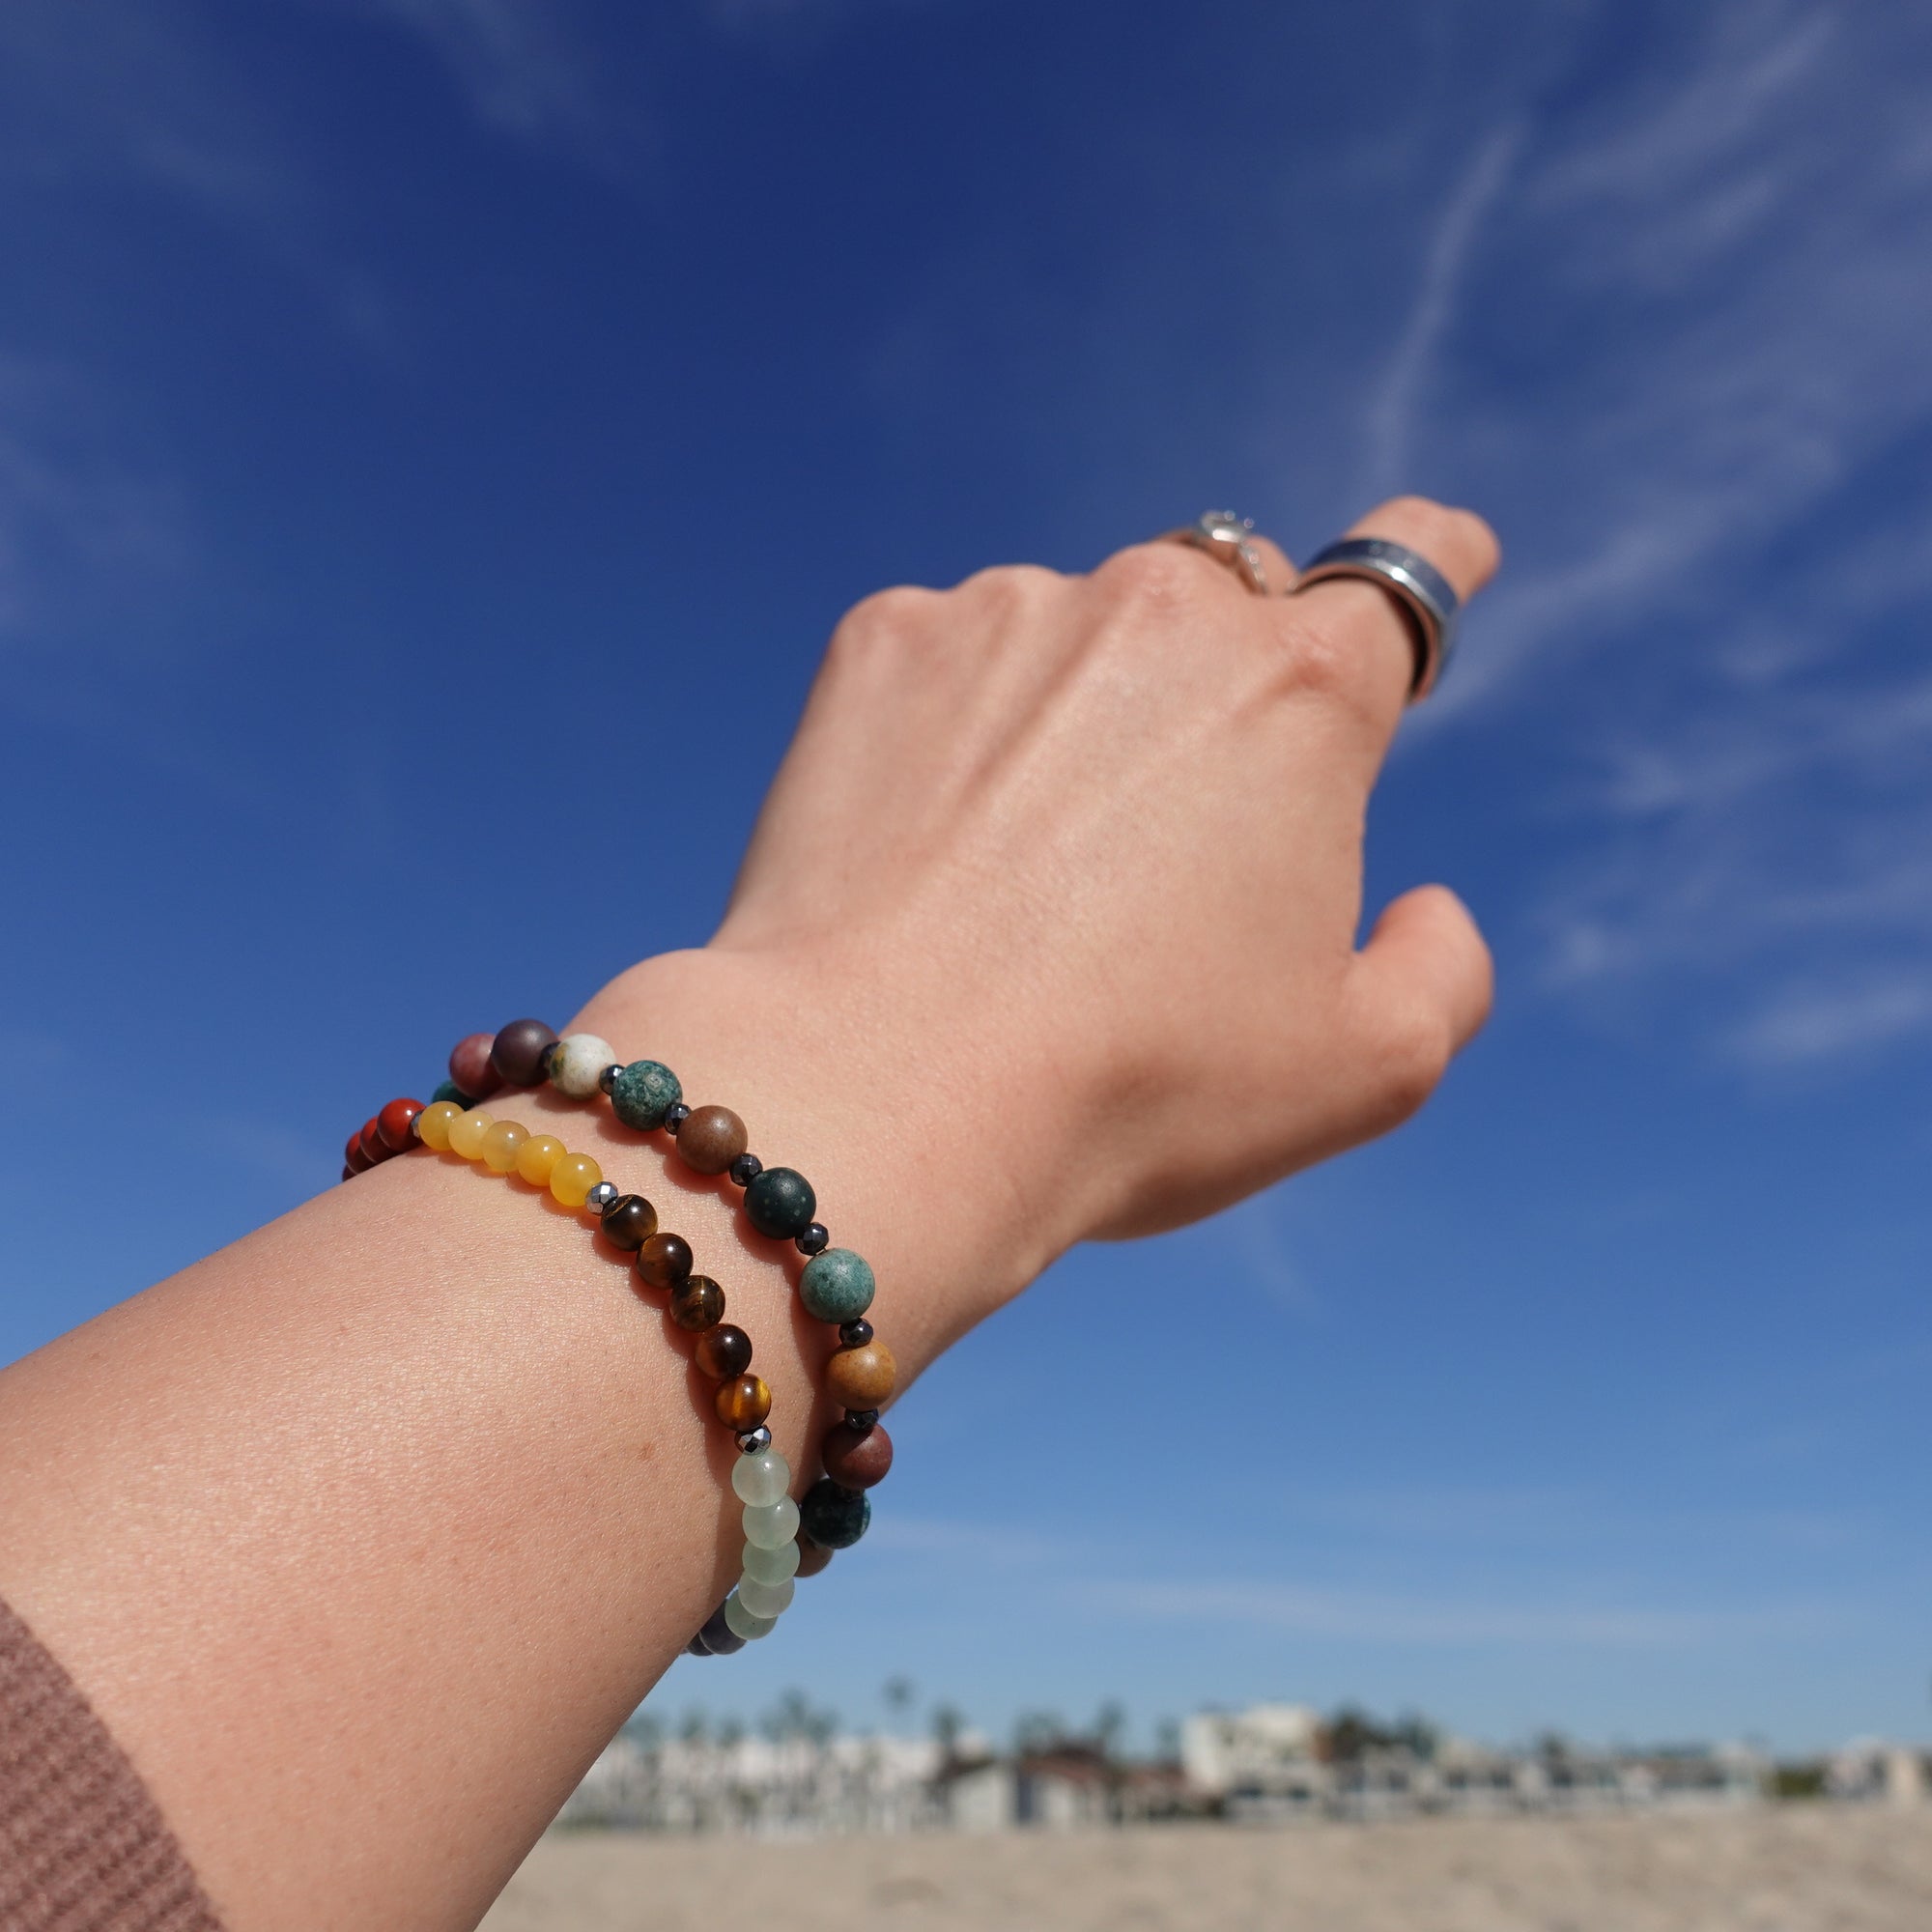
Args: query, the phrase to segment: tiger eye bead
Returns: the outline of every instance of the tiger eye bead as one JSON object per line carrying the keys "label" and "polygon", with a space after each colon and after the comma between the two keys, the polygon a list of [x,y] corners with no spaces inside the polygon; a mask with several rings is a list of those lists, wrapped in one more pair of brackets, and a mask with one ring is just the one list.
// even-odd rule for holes
{"label": "tiger eye bead", "polygon": [[501,1086],[501,1077],[492,1064],[492,1050],[495,1040],[495,1035],[480,1033],[467,1037],[456,1044],[449,1055],[448,1069],[451,1081],[471,1102],[487,1098]]}
{"label": "tiger eye bead", "polygon": [[684,1163],[697,1173],[713,1176],[724,1173],[747,1149],[749,1132],[743,1120],[727,1107],[714,1105],[695,1107],[680,1124],[676,1138],[677,1153]]}
{"label": "tiger eye bead", "polygon": [[449,1125],[448,1148],[469,1161],[481,1159],[484,1136],[496,1121],[493,1115],[478,1107],[467,1111]]}
{"label": "tiger eye bead", "polygon": [[[723,1383],[744,1377],[753,1357],[753,1344],[746,1332],[731,1323],[718,1323],[703,1332],[694,1350],[694,1359],[702,1373]],[[741,1425],[746,1430],[764,1420],[761,1414],[751,1422]]]}
{"label": "tiger eye bead", "polygon": [[548,1185],[554,1199],[567,1208],[581,1208],[592,1187],[603,1178],[600,1165],[586,1154],[566,1152],[557,1159],[551,1168]]}
{"label": "tiger eye bead", "polygon": [[636,1264],[639,1275],[648,1286],[663,1290],[672,1290],[692,1273],[695,1258],[690,1245],[683,1237],[671,1233],[657,1233],[646,1238],[639,1247]]}
{"label": "tiger eye bead", "polygon": [[517,1172],[525,1181],[535,1187],[547,1187],[553,1168],[567,1151],[563,1142],[545,1132],[530,1135],[519,1148],[517,1155]]}
{"label": "tiger eye bead", "polygon": [[860,1348],[840,1350],[830,1358],[825,1371],[825,1389],[843,1408],[861,1410],[882,1406],[892,1395],[895,1381],[895,1362],[889,1348],[876,1340]]}
{"label": "tiger eye bead", "polygon": [[516,1122],[505,1120],[495,1122],[483,1136],[481,1153],[484,1164],[494,1173],[508,1174],[516,1167],[518,1154],[523,1143],[529,1138],[527,1130]]}
{"label": "tiger eye bead", "polygon": [[811,1223],[816,1208],[815,1193],[803,1175],[787,1167],[764,1168],[747,1186],[743,1202],[747,1218],[758,1233],[772,1238],[789,1239]]}
{"label": "tiger eye bead", "polygon": [[406,1151],[412,1143],[412,1124],[423,1110],[423,1103],[411,1098],[396,1098],[387,1103],[376,1117],[379,1136],[391,1151]]}
{"label": "tiger eye bead", "polygon": [[601,1229],[606,1237],[622,1250],[635,1251],[657,1231],[658,1217],[653,1205],[645,1198],[636,1194],[624,1194],[601,1215]]}
{"label": "tiger eye bead", "polygon": [[699,1332],[714,1328],[722,1321],[725,1307],[725,1297],[720,1285],[709,1277],[693,1274],[675,1289],[669,1304],[669,1312],[674,1322],[687,1331]]}
{"label": "tiger eye bead", "polygon": [[543,1078],[545,1056],[556,1038],[554,1032],[539,1020],[522,1019],[511,1022],[496,1034],[491,1052],[491,1065],[501,1080],[515,1086],[534,1086]]}
{"label": "tiger eye bead", "polygon": [[863,1432],[841,1423],[828,1431],[821,1446],[821,1458],[827,1476],[843,1488],[855,1491],[872,1488],[889,1474],[893,1460],[893,1444],[885,1428],[876,1425]]}
{"label": "tiger eye bead", "polygon": [[742,1375],[721,1385],[713,1399],[718,1419],[733,1430],[749,1430],[762,1423],[771,1410],[772,1398],[769,1388],[760,1378],[751,1375]]}

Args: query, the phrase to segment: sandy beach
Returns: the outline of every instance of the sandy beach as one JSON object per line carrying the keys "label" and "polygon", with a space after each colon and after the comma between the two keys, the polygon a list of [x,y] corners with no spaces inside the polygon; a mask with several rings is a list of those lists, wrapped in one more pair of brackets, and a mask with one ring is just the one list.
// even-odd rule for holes
{"label": "sandy beach", "polygon": [[558,1833],[540,1843],[484,1923],[491,1932],[712,1932],[720,1925],[783,1925],[787,1932],[1252,1932],[1252,1928],[1308,1928],[1310,1932],[1928,1932],[1932,1927],[1932,1811],[1789,1805],[1725,1814],[1435,1821],[1260,1831],[1201,1825],[1087,1833],[824,1839],[792,1843]]}

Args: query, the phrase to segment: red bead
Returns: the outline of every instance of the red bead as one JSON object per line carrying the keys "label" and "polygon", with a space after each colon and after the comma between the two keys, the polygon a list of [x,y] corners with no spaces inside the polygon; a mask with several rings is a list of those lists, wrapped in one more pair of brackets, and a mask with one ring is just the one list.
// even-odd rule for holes
{"label": "red bead", "polygon": [[345,1164],[351,1171],[358,1173],[366,1170],[374,1163],[363,1153],[359,1129],[351,1134],[345,1146]]}
{"label": "red bead", "polygon": [[486,1098],[501,1086],[501,1077],[492,1065],[491,1054],[495,1039],[494,1034],[480,1033],[464,1037],[451,1051],[448,1062],[449,1076],[461,1092],[476,1101]]}
{"label": "red bead", "polygon": [[412,1098],[395,1098],[385,1105],[376,1118],[379,1137],[392,1153],[406,1151],[412,1144],[412,1123],[423,1110],[423,1104]]}
{"label": "red bead", "polygon": [[367,1162],[372,1166],[389,1157],[392,1151],[383,1142],[379,1133],[376,1116],[364,1123],[357,1136],[360,1149]]}
{"label": "red bead", "polygon": [[355,1177],[357,1170],[345,1164],[343,1169],[341,1179],[345,1181]]}
{"label": "red bead", "polygon": [[822,1443],[822,1460],[826,1474],[844,1489],[861,1490],[875,1486],[889,1473],[893,1462],[893,1444],[884,1428],[876,1424],[863,1433],[842,1422],[829,1430]]}

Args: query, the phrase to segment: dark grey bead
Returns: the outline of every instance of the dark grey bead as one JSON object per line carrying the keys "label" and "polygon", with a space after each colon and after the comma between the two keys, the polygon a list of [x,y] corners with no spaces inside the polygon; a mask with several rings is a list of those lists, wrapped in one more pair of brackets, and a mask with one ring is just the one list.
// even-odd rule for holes
{"label": "dark grey bead", "polygon": [[742,1187],[747,1187],[762,1171],[762,1163],[757,1156],[747,1152],[736,1157],[731,1163],[728,1171],[732,1180]]}
{"label": "dark grey bead", "polygon": [[862,1539],[870,1522],[870,1501],[866,1492],[846,1489],[826,1477],[811,1486],[800,1503],[801,1528],[811,1541],[833,1550],[848,1548]]}
{"label": "dark grey bead", "polygon": [[671,1106],[665,1116],[664,1130],[674,1138],[686,1120],[690,1117],[692,1110],[687,1103],[680,1101]]}
{"label": "dark grey bead", "polygon": [[709,1657],[713,1654],[700,1630],[686,1646],[686,1654],[696,1657]]}
{"label": "dark grey bead", "polygon": [[623,1064],[613,1063],[605,1066],[600,1073],[598,1082],[600,1089],[607,1096],[611,1094],[615,1079],[623,1070]]}
{"label": "dark grey bead", "polygon": [[861,1318],[842,1324],[838,1331],[841,1344],[847,1348],[857,1348],[866,1346],[873,1340],[874,1330],[868,1321]]}
{"label": "dark grey bead", "polygon": [[698,1635],[712,1655],[730,1655],[744,1647],[746,1639],[731,1631],[724,1617],[724,1607],[722,1604],[701,1628]]}
{"label": "dark grey bead", "polygon": [[554,1039],[543,1048],[537,1059],[537,1068],[540,1079],[548,1080],[559,1042]]}
{"label": "dark grey bead", "polygon": [[800,1253],[808,1257],[815,1256],[825,1250],[830,1240],[829,1233],[823,1224],[813,1221],[795,1237],[795,1245]]}
{"label": "dark grey bead", "polygon": [[600,1216],[606,1213],[621,1197],[615,1184],[608,1180],[601,1180],[587,1192],[583,1206],[586,1210]]}
{"label": "dark grey bead", "polygon": [[756,1428],[739,1434],[736,1437],[737,1445],[741,1453],[748,1455],[759,1453],[769,1448],[772,1441],[772,1435],[767,1427],[761,1425]]}
{"label": "dark grey bead", "polygon": [[880,1417],[880,1410],[874,1408],[863,1410],[846,1410],[845,1422],[856,1431],[867,1432],[877,1425]]}
{"label": "dark grey bead", "polygon": [[791,1239],[811,1223],[815,1210],[815,1194],[807,1179],[796,1171],[782,1166],[763,1169],[747,1186],[744,1198],[745,1212],[753,1227],[761,1235],[773,1239]]}

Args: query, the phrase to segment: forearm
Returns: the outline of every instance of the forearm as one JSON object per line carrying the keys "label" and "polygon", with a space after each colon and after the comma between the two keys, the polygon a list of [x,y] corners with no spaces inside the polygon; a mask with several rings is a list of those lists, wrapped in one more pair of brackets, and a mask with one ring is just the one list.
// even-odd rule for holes
{"label": "forearm", "polygon": [[[682,1336],[583,1219],[517,1182],[422,1152],[341,1186],[11,1369],[0,1381],[0,1589],[74,1675],[148,1781],[235,1932],[341,1924],[465,1925],[473,1921],[593,1755],[730,1586],[740,1543],[724,1438]],[[1046,1261],[1057,1236],[1014,1197],[1010,1155],[1025,1128],[984,1117],[984,1066],[968,1086],[955,1060],[964,1037],[914,1063],[877,990],[847,980],[839,995],[749,956],[705,953],[651,962],[616,981],[582,1015],[626,1059],[650,1054],[678,1069],[693,1100],[722,1099],[747,1118],[757,1149],[811,1177],[836,1238],[867,1254],[882,1284],[874,1317],[907,1378]],[[828,1338],[796,1309],[782,1249],[749,1233],[729,1186],[698,1180],[649,1140],[546,1094],[506,1092],[492,1110],[553,1130],[655,1203],[724,1288],[774,1393],[774,1439],[803,1473],[830,1414],[813,1394]]]}

